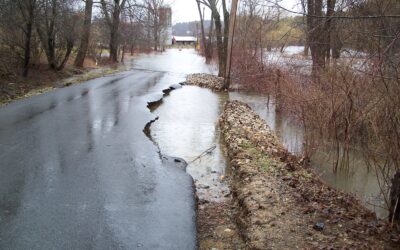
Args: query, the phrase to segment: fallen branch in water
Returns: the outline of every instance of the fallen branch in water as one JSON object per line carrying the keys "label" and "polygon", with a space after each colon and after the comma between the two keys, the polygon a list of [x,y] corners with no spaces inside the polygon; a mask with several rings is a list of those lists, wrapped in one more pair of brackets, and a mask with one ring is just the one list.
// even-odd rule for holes
{"label": "fallen branch in water", "polygon": [[212,153],[212,152],[216,147],[216,145],[213,146],[204,151],[198,156],[194,159],[192,161],[188,162],[188,165],[199,159],[204,156]]}

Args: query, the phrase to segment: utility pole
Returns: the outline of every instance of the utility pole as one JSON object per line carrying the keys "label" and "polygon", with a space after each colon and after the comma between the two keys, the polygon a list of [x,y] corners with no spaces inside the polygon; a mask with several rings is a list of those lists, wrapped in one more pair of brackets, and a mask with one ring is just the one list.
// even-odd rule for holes
{"label": "utility pole", "polygon": [[227,52],[226,73],[225,71],[224,89],[228,89],[230,84],[230,79],[231,63],[232,53],[233,41],[235,25],[238,0],[232,0],[229,27],[228,43]]}

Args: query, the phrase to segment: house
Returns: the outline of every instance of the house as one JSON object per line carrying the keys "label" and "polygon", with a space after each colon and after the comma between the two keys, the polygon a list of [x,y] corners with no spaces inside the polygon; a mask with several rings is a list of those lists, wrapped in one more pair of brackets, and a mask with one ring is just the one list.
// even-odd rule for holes
{"label": "house", "polygon": [[181,45],[195,45],[197,42],[197,38],[192,36],[174,36],[173,35],[172,44]]}

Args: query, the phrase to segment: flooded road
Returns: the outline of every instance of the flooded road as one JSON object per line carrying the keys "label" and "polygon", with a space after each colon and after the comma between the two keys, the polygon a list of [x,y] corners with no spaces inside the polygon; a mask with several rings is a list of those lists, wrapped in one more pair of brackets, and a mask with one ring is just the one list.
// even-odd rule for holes
{"label": "flooded road", "polygon": [[[186,86],[171,92],[151,114],[146,105],[163,97],[162,90],[185,80],[185,74],[199,72],[211,73],[215,70],[204,64],[204,59],[197,55],[194,50],[171,50],[161,54],[143,55],[128,63],[129,71],[89,81],[83,84],[57,90],[35,97],[15,102],[0,109],[0,249],[194,249],[196,245],[195,204],[191,178],[187,173],[193,176],[200,191],[199,195],[211,200],[222,200],[230,193],[226,183],[226,160],[223,148],[220,143],[217,120],[226,99],[239,99],[248,103],[276,130],[290,150],[294,152],[301,150],[302,141],[301,130],[288,121],[275,115],[273,104],[264,97],[241,93],[217,94],[209,90]],[[350,192],[355,192],[352,183],[357,183],[362,190],[376,190],[369,175],[346,179],[337,175],[330,181],[331,171],[325,171],[329,165],[321,159],[321,167],[314,163],[322,173],[326,173],[324,180],[340,189],[348,185]],[[160,160],[159,150],[166,155],[184,158],[188,163],[187,172],[170,164],[166,165]],[[145,125],[157,116],[158,120],[150,126],[152,141],[142,132]],[[365,179],[370,180],[363,186]]]}
{"label": "flooded road", "polygon": [[[183,51],[172,50],[162,54],[138,57],[132,65],[141,70],[133,70],[89,81],[84,83],[12,103],[0,109],[0,249],[192,249],[196,247],[195,203],[191,177],[179,167],[163,165],[158,153],[158,149],[143,133],[144,126],[155,117],[146,107],[149,100],[156,99],[161,95],[161,90],[184,79],[184,74],[191,70],[208,69],[193,50]],[[175,73],[164,73],[171,69]]]}
{"label": "flooded road", "polygon": [[[283,143],[292,153],[301,154],[303,147],[303,130],[289,119],[276,113],[274,102],[266,97],[255,94],[239,92],[232,92],[228,94],[215,93],[209,90],[191,86],[184,86],[183,88],[172,92],[154,112],[160,118],[151,127],[151,136],[160,147],[163,154],[179,156],[189,162],[187,172],[192,175],[195,180],[200,199],[211,201],[223,200],[229,192],[227,185],[223,180],[230,176],[226,172],[227,159],[220,141],[217,120],[222,111],[225,100],[239,100],[249,104],[258,115],[266,121],[269,126],[275,131]],[[362,155],[353,152],[351,165],[349,169],[343,169],[334,174],[332,168],[332,150],[319,150],[312,158],[312,167],[328,185],[344,192],[354,194],[370,209],[382,218],[387,216],[387,211],[383,207],[383,199],[380,193],[379,184],[374,171],[366,168]],[[209,153],[197,159],[202,153],[213,146],[217,147]]]}
{"label": "flooded road", "polygon": [[156,122],[151,125],[151,136],[161,149],[162,154],[176,156],[185,159],[188,163],[187,172],[194,178],[199,198],[208,201],[223,201],[225,197],[229,194],[229,189],[227,185],[223,180],[225,177],[226,159],[220,141],[217,121],[222,111],[225,100],[222,96],[216,94],[210,90],[193,86],[184,86],[183,88],[171,92],[169,96],[165,97],[162,104],[154,112],[159,118]]}

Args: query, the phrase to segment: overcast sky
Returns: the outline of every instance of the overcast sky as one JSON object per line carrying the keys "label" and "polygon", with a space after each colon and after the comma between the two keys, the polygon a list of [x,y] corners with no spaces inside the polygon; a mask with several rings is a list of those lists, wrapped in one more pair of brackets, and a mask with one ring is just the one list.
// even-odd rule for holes
{"label": "overcast sky", "polygon": [[[185,22],[199,20],[199,16],[196,3],[195,0],[166,0],[171,4],[172,8],[172,17],[173,23],[181,22]],[[288,9],[293,9],[296,5],[297,0],[282,0],[281,5]],[[206,19],[210,19],[210,14],[206,12]]]}

